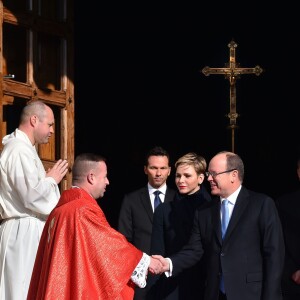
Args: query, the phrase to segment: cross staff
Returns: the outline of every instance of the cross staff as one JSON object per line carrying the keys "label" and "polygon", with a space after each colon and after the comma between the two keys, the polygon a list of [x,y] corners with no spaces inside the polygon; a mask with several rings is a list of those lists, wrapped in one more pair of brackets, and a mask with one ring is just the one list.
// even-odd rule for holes
{"label": "cross staff", "polygon": [[231,129],[232,137],[232,152],[234,152],[234,145],[235,129],[237,129],[236,120],[239,116],[236,110],[236,80],[243,74],[254,74],[258,76],[264,71],[260,66],[256,66],[253,68],[241,68],[237,62],[236,64],[236,52],[237,44],[233,40],[228,44],[230,55],[230,59],[229,63],[225,64],[225,68],[211,68],[207,66],[202,69],[202,73],[206,76],[208,76],[211,74],[221,74],[225,76],[225,79],[228,79],[230,84],[230,111],[227,115],[230,121],[229,129]]}

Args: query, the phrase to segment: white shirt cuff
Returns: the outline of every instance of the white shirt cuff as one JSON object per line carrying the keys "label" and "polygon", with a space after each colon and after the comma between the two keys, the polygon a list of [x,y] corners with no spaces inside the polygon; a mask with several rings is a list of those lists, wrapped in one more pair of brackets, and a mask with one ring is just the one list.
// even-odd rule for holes
{"label": "white shirt cuff", "polygon": [[166,271],[165,273],[166,277],[171,277],[172,276],[173,266],[172,262],[170,258],[166,258],[167,261],[168,259],[169,265],[169,271]]}
{"label": "white shirt cuff", "polygon": [[145,253],[143,253],[143,255],[140,261],[137,266],[134,270],[131,276],[131,279],[138,287],[143,288],[146,286],[146,281],[148,272],[148,268],[150,264],[150,257]]}

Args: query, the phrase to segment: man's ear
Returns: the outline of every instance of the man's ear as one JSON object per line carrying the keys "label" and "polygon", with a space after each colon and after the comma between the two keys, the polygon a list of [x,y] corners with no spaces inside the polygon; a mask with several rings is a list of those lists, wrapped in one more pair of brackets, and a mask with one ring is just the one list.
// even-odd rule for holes
{"label": "man's ear", "polygon": [[87,181],[91,184],[93,184],[94,179],[94,175],[91,171],[90,173],[88,173],[87,177]]}
{"label": "man's ear", "polygon": [[30,117],[30,122],[31,126],[35,127],[38,121],[38,117],[35,115],[34,115]]}

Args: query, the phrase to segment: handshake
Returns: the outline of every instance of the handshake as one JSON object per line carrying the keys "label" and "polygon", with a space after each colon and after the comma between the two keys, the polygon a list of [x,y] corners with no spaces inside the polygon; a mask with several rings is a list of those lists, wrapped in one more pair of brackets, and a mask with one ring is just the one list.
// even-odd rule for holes
{"label": "handshake", "polygon": [[165,258],[160,255],[153,255],[151,256],[150,257],[150,264],[148,268],[149,272],[153,274],[161,274],[167,271],[170,271],[170,265],[169,260]]}

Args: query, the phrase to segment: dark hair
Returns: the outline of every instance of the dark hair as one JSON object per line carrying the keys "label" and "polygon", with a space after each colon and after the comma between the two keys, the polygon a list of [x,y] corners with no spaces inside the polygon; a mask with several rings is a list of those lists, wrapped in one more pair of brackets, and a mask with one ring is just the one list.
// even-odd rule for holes
{"label": "dark hair", "polygon": [[150,156],[166,156],[168,159],[169,162],[169,153],[163,148],[159,146],[156,146],[154,147],[147,152],[145,159],[145,166],[149,165],[148,164],[148,161]]}
{"label": "dark hair", "polygon": [[96,154],[92,153],[82,153],[77,156],[74,162],[74,164],[72,170],[72,181],[73,185],[76,182],[81,182],[85,176],[89,171],[95,167],[95,163],[97,163],[101,161],[106,162],[106,159],[101,155]]}

